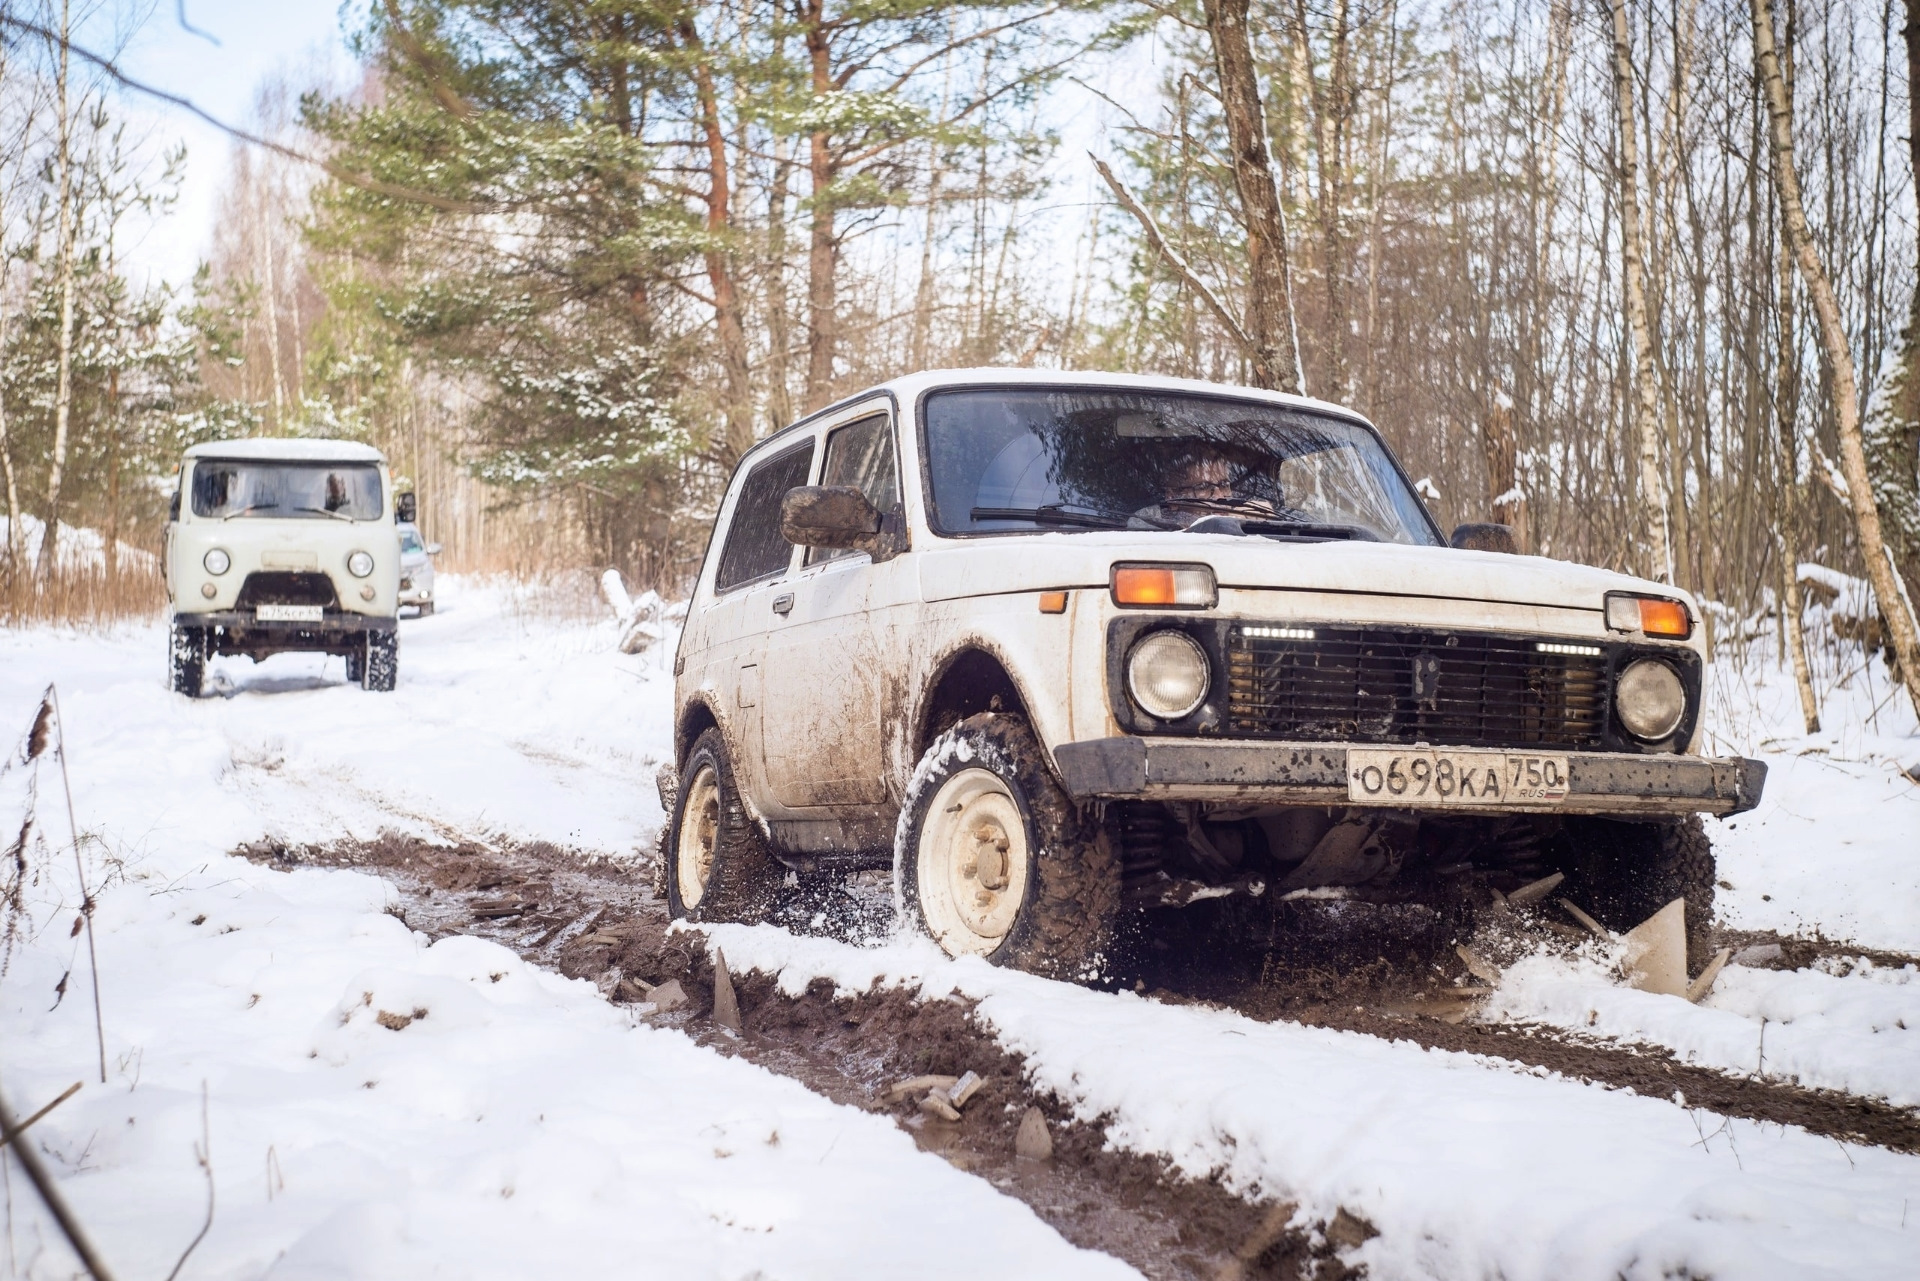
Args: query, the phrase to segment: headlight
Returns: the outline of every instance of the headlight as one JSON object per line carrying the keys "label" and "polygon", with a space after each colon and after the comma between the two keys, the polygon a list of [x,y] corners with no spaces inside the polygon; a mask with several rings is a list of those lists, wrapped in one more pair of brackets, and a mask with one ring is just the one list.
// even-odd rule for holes
{"label": "headlight", "polygon": [[373,571],[374,561],[371,555],[364,551],[354,551],[347,559],[347,567],[354,576],[363,578],[368,576]]}
{"label": "headlight", "polygon": [[1678,726],[1686,710],[1686,693],[1680,677],[1670,665],[1657,659],[1642,658],[1629,663],[1621,672],[1616,685],[1615,704],[1619,721],[1629,733],[1642,740],[1657,741],[1668,737]]}
{"label": "headlight", "polygon": [[216,576],[226,573],[231,565],[231,557],[224,549],[215,548],[208,551],[203,558],[203,564],[207,572]]}
{"label": "headlight", "polygon": [[1134,645],[1127,662],[1127,684],[1135,703],[1152,716],[1167,721],[1182,719],[1199,706],[1207,694],[1210,674],[1208,660],[1200,645],[1182,632],[1161,629],[1150,634]]}

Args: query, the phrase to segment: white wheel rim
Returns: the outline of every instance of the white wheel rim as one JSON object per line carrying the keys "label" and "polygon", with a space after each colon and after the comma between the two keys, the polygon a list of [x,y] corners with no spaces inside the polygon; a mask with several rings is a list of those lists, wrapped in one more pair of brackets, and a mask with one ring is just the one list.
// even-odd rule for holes
{"label": "white wheel rim", "polygon": [[683,807],[677,842],[676,881],[683,908],[690,911],[699,906],[712,873],[720,825],[720,797],[716,772],[711,765],[703,765],[690,784],[686,803]]}
{"label": "white wheel rim", "polygon": [[916,855],[916,879],[923,918],[932,937],[951,955],[987,955],[996,950],[1011,932],[1025,897],[1031,860],[1024,819],[1005,782],[986,769],[969,768],[952,775],[937,791],[922,827]]}

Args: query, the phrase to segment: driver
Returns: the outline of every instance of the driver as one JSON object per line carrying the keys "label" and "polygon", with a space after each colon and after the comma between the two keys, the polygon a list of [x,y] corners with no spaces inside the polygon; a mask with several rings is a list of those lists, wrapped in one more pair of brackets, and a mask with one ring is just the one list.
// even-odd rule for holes
{"label": "driver", "polygon": [[1231,464],[1225,455],[1210,449],[1184,456],[1169,467],[1165,476],[1163,497],[1159,502],[1137,510],[1130,528],[1185,528],[1207,515],[1220,514],[1240,515],[1261,519],[1275,516],[1273,505],[1267,500],[1234,493]]}

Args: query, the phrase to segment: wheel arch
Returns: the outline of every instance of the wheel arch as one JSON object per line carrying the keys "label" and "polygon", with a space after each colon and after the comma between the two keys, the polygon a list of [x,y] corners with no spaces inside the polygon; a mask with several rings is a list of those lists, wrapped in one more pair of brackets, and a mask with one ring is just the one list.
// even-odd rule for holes
{"label": "wheel arch", "polygon": [[720,722],[712,707],[705,699],[697,697],[689,700],[676,719],[674,742],[674,766],[676,773],[683,767],[688,754],[701,735],[709,729],[720,729]]}
{"label": "wheel arch", "polygon": [[[999,710],[1020,715],[1032,726],[1029,699],[1005,657],[993,644],[977,637],[958,643],[934,668],[912,725],[911,762],[917,762],[940,733],[975,713]],[[1051,753],[1042,745],[1043,755],[1050,761]]]}

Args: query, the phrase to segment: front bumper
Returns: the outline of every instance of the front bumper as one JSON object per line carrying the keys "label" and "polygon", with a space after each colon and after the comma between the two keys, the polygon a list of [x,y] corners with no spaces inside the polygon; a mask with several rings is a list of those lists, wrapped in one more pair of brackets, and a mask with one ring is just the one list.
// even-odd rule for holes
{"label": "front bumper", "polygon": [[[1064,787],[1075,799],[1120,798],[1253,804],[1350,805],[1347,760],[1348,746],[1374,748],[1392,745],[1206,741],[1137,737],[1116,737],[1063,744],[1053,751]],[[1751,759],[1588,752],[1552,752],[1568,758],[1569,786],[1565,800],[1448,808],[1446,812],[1536,812],[1658,817],[1700,813],[1720,816],[1748,811],[1760,801],[1767,765]]]}
{"label": "front bumper", "polygon": [[248,655],[258,658],[281,652],[311,652],[346,653],[361,646],[363,634],[397,632],[398,618],[345,612],[327,612],[320,621],[263,621],[251,610],[176,613],[174,626],[207,629],[209,652],[230,655]]}

